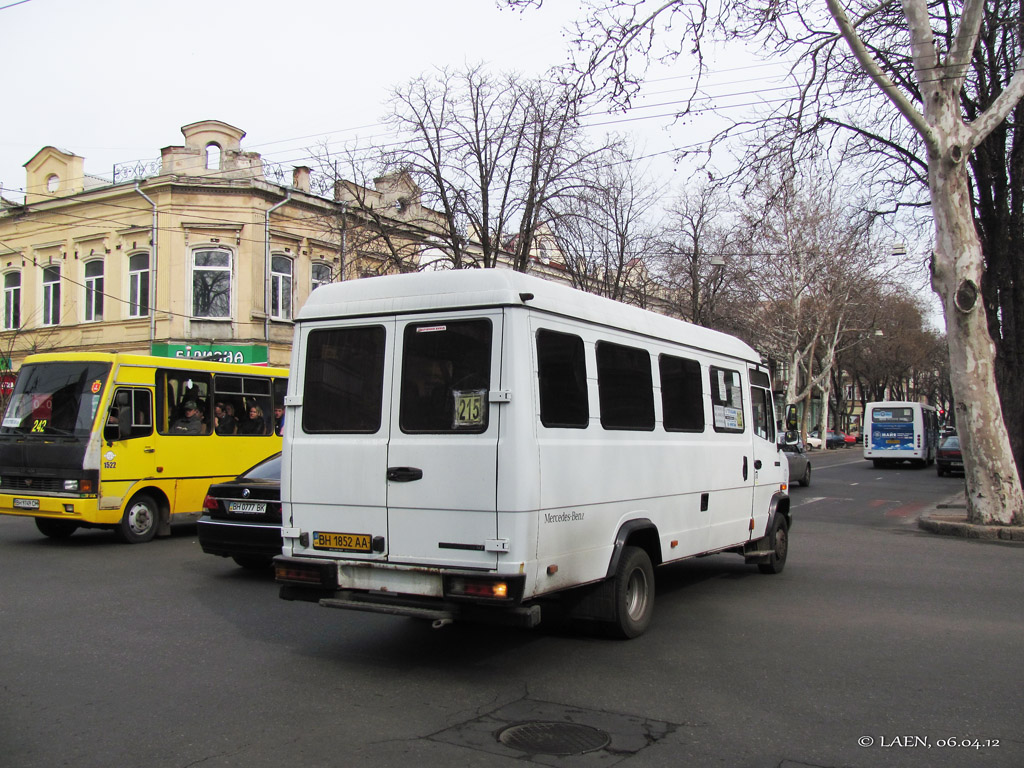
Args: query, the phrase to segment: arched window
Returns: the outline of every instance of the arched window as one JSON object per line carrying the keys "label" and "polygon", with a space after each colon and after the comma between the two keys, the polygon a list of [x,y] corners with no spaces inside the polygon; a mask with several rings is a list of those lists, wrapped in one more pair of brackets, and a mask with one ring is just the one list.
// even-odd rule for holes
{"label": "arched window", "polygon": [[60,321],[60,265],[43,268],[43,325],[58,325]]}
{"label": "arched window", "polygon": [[328,263],[321,262],[312,263],[312,268],[311,291],[323,285],[329,284],[332,280],[331,267]]}
{"label": "arched window", "polygon": [[198,249],[193,252],[193,316],[200,318],[230,318],[232,274],[231,252],[221,249]]}
{"label": "arched window", "polygon": [[221,165],[221,147],[215,143],[209,143],[206,148],[206,168],[212,170],[219,170]]}
{"label": "arched window", "polygon": [[14,330],[20,328],[21,278],[20,272],[9,272],[4,277],[4,330]]}
{"label": "arched window", "polygon": [[129,256],[129,317],[144,317],[149,314],[150,298],[150,262],[148,253],[137,253]]}
{"label": "arched window", "polygon": [[271,316],[276,319],[290,320],[292,316],[292,274],[293,264],[290,258],[279,255],[272,256],[271,275]]}
{"label": "arched window", "polygon": [[103,319],[104,277],[104,265],[102,260],[96,260],[85,263],[85,322],[99,321]]}

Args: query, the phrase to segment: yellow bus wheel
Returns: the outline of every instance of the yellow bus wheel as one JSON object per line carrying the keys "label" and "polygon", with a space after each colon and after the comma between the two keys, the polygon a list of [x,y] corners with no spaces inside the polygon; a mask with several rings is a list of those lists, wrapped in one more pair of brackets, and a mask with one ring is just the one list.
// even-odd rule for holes
{"label": "yellow bus wheel", "polygon": [[140,493],[132,498],[127,506],[121,521],[116,525],[115,532],[121,541],[128,543],[144,543],[153,539],[158,528],[160,511],[156,502],[149,494]]}
{"label": "yellow bus wheel", "polygon": [[35,523],[39,531],[44,535],[50,538],[61,539],[71,536],[78,528],[78,524],[72,521],[49,518],[40,518],[36,517]]}

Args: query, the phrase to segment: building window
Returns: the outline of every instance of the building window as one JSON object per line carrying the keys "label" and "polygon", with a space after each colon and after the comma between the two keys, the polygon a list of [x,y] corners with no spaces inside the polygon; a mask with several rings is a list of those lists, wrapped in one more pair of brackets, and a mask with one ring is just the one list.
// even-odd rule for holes
{"label": "building window", "polygon": [[97,260],[85,263],[85,321],[90,322],[102,320],[103,316],[104,276],[104,266],[102,261]]}
{"label": "building window", "polygon": [[58,325],[60,321],[60,266],[50,266],[43,269],[43,325]]}
{"label": "building window", "polygon": [[219,170],[221,165],[221,147],[215,143],[209,143],[206,148],[206,168],[212,170]]}
{"label": "building window", "polygon": [[201,318],[229,318],[231,305],[231,253],[225,250],[215,249],[195,250],[193,257],[193,316]]}
{"label": "building window", "polygon": [[292,260],[284,256],[274,255],[271,261],[271,316],[277,319],[290,320],[292,315]]}
{"label": "building window", "polygon": [[316,289],[321,286],[332,282],[331,268],[329,264],[321,262],[317,262],[312,265],[312,272],[311,291]]}
{"label": "building window", "polygon": [[149,253],[138,253],[129,256],[129,316],[134,318],[147,316],[149,312],[150,298],[150,286]]}
{"label": "building window", "polygon": [[4,330],[12,330],[20,328],[21,278],[20,272],[12,272],[5,275],[4,280]]}

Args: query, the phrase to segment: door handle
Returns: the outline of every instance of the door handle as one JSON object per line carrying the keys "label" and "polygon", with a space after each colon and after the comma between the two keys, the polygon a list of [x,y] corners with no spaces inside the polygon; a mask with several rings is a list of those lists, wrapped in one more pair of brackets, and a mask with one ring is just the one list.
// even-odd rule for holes
{"label": "door handle", "polygon": [[745,482],[748,478],[748,457],[744,456],[743,460],[742,477]]}
{"label": "door handle", "polygon": [[755,470],[760,470],[762,467],[762,460],[759,459],[755,460],[754,465]]}
{"label": "door handle", "polygon": [[147,447],[143,449],[144,454],[145,453],[155,453],[155,448],[149,447]]}
{"label": "door handle", "polygon": [[397,482],[408,482],[418,480],[423,477],[423,473],[422,469],[413,467],[389,467],[387,470],[387,480]]}

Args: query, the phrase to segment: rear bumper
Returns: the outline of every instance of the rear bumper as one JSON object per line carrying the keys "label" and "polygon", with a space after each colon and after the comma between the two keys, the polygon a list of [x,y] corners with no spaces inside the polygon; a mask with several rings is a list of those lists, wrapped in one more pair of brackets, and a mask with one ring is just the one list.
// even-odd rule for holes
{"label": "rear bumper", "polygon": [[[383,589],[352,589],[339,583],[339,568],[336,561],[282,556],[274,557],[276,579],[280,585],[280,598],[287,600],[313,602],[325,607],[410,617],[432,621],[437,627],[459,620],[514,626],[533,627],[541,622],[541,609],[539,604],[522,604],[521,599],[524,580],[519,577],[492,577],[454,572],[437,572],[433,574],[439,584],[444,583],[443,594],[412,594]],[[465,578],[478,579],[498,578],[509,583],[509,600],[481,599],[451,594],[449,585]]]}
{"label": "rear bumper", "polygon": [[214,520],[204,515],[197,522],[197,532],[200,545],[204,553],[228,557],[239,555],[258,555],[272,557],[280,554],[282,550],[281,525],[272,525],[239,523]]}

